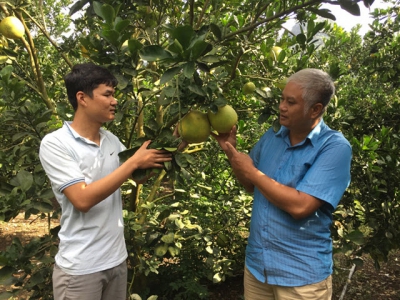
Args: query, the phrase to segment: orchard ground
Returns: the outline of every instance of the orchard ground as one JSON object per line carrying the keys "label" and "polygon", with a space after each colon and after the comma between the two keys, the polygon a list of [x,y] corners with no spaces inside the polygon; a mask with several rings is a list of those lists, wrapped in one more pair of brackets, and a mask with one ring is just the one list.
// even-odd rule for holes
{"label": "orchard ground", "polygon": [[[364,265],[356,270],[348,285],[344,300],[400,300],[400,249],[390,254],[387,262],[382,264],[380,270],[375,269],[373,262],[368,256],[363,257]],[[16,218],[9,222],[0,222],[0,251],[4,251],[14,238],[18,237],[23,243],[27,243],[31,238],[45,235],[47,231],[47,220],[32,216],[27,220],[24,219],[24,214],[20,214]],[[243,299],[243,278],[241,273],[235,277],[229,278],[220,285],[209,285],[210,296],[209,300],[238,300]],[[339,255],[335,257],[337,273],[333,276],[334,291],[334,295],[333,299],[339,299],[348,277],[350,266],[346,258]],[[29,299],[28,293],[24,293],[19,299]],[[5,286],[0,286],[0,295],[8,288]],[[57,220],[52,220],[51,227],[58,226]]]}

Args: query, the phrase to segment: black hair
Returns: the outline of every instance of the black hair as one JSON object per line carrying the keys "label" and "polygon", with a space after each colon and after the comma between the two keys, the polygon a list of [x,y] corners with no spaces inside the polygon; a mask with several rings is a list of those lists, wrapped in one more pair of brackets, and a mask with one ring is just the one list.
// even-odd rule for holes
{"label": "black hair", "polygon": [[95,64],[91,63],[81,63],[83,64],[78,64],[73,67],[70,73],[67,74],[64,78],[68,99],[72,106],[75,111],[77,110],[77,100],[76,95],[80,90],[89,96],[89,97],[93,97],[93,90],[97,88],[100,84],[104,84],[108,86],[115,87],[118,83],[117,79],[110,71],[105,68]]}

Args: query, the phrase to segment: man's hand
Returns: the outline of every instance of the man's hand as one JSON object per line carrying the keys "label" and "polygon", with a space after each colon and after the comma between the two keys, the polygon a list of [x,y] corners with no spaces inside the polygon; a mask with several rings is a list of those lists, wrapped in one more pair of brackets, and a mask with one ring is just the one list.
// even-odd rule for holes
{"label": "man's hand", "polygon": [[255,173],[259,170],[254,166],[253,161],[250,156],[244,153],[238,152],[234,146],[229,142],[220,142],[224,145],[220,145],[222,146],[230,162],[233,171],[235,175],[239,181],[244,187],[246,191],[252,193],[254,190],[254,185],[250,178],[250,175]]}
{"label": "man's hand", "polygon": [[234,146],[230,143],[229,142],[225,142],[225,148],[226,148],[225,152],[228,158],[235,173],[239,173],[246,177],[250,173],[254,172],[253,173],[257,171],[250,156],[244,153],[240,152],[238,152]]}
{"label": "man's hand", "polygon": [[143,144],[135,153],[130,159],[135,162],[136,169],[160,168],[164,167],[163,163],[167,161],[172,161],[172,154],[165,150],[147,149],[147,148],[151,142],[150,140],[143,143]]}
{"label": "man's hand", "polygon": [[232,146],[235,148],[236,146],[236,138],[237,130],[236,126],[233,126],[233,127],[229,133],[218,133],[220,134],[211,133],[211,134],[217,141],[224,152],[226,153],[227,149],[228,149],[226,144],[227,142]]}

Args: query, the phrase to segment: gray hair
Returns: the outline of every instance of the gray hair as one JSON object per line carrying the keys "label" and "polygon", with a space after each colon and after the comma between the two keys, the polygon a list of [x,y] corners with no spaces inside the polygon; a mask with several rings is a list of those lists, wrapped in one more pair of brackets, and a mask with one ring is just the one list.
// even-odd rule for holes
{"label": "gray hair", "polygon": [[323,107],[321,115],[325,112],[326,106],[328,105],[331,98],[335,92],[335,87],[333,81],[329,75],[325,72],[318,69],[308,68],[299,71],[292,75],[288,78],[287,82],[292,82],[300,86],[303,91],[302,96],[305,103],[305,111],[308,111],[313,105],[317,103],[322,103]]}

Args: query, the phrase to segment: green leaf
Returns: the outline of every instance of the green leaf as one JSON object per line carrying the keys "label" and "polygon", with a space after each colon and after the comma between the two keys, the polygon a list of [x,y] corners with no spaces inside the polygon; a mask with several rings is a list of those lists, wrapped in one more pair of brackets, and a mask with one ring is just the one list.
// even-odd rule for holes
{"label": "green leaf", "polygon": [[151,172],[155,173],[159,172],[159,169],[155,168],[153,169],[136,169],[132,174],[132,176],[133,180],[138,181],[140,181],[144,179],[149,176]]}
{"label": "green leaf", "polygon": [[120,74],[115,74],[113,75],[117,78],[118,82],[117,88],[120,90],[122,90],[126,88],[130,82],[130,80],[129,80],[122,75]]}
{"label": "green leaf", "polygon": [[188,86],[189,90],[196,94],[201,96],[205,96],[207,95],[205,91],[199,86],[194,84],[192,84]]}
{"label": "green leaf", "polygon": [[360,13],[360,9],[357,3],[352,1],[353,0],[339,0],[340,6],[341,8],[345,10],[351,14],[355,16],[360,16],[361,12]]}
{"label": "green leaf", "polygon": [[117,47],[119,43],[119,36],[120,36],[119,32],[113,29],[103,29],[101,33],[102,36],[112,45]]}
{"label": "green leaf", "polygon": [[176,147],[163,147],[163,149],[170,152],[174,152],[178,150],[177,149]]}
{"label": "green leaf", "polygon": [[222,39],[222,32],[218,25],[217,25],[213,23],[210,24],[210,29],[211,31],[219,41]]}
{"label": "green leaf", "polygon": [[180,44],[183,48],[185,51],[189,47],[191,43],[195,33],[192,27],[188,25],[184,26],[178,27],[173,30],[172,29],[171,36],[172,38],[178,40]]}
{"label": "green leaf", "polygon": [[159,245],[154,249],[154,254],[157,256],[161,257],[165,255],[167,253],[168,249],[168,245],[164,243]]}
{"label": "green leaf", "polygon": [[201,40],[199,41],[197,41],[191,48],[191,52],[190,59],[194,61],[198,59],[199,57],[203,56],[207,53],[211,51],[213,49],[212,45],[208,43]]}
{"label": "green leaf", "polygon": [[14,293],[6,291],[7,292],[4,292],[0,293],[0,300],[3,300],[16,299],[12,296],[16,295]]}
{"label": "green leaf", "polygon": [[160,84],[164,84],[169,81],[177,74],[181,71],[181,67],[173,67],[164,72],[160,80]]}
{"label": "green leaf", "polygon": [[7,56],[0,55],[0,64],[3,64],[7,61],[9,57]]}
{"label": "green leaf", "polygon": [[116,31],[119,31],[117,32],[121,33],[129,26],[130,22],[129,20],[122,20],[121,18],[117,17],[115,23],[114,27]]}
{"label": "green leaf", "polygon": [[129,39],[128,42],[128,47],[129,51],[133,54],[139,51],[143,48],[143,46],[138,40],[134,39]]}
{"label": "green leaf", "polygon": [[197,65],[200,70],[204,72],[208,73],[210,72],[210,68],[205,64],[203,63],[197,62]]}
{"label": "green leaf", "polygon": [[362,267],[364,264],[364,260],[360,258],[354,258],[353,260],[352,258],[352,263],[359,267]]}
{"label": "green leaf", "polygon": [[220,60],[220,56],[214,55],[206,55],[208,56],[204,56],[200,58],[199,58],[202,62],[207,63],[223,63]]}
{"label": "green leaf", "polygon": [[24,170],[20,170],[22,171],[19,171],[16,177],[14,177],[10,183],[14,184],[14,186],[18,186],[24,191],[26,191],[32,186],[33,182],[33,177],[31,173]]}
{"label": "green leaf", "polygon": [[183,222],[179,219],[175,219],[175,224],[179,229],[183,229],[185,226]]}
{"label": "green leaf", "polygon": [[13,267],[7,266],[6,266],[0,269],[0,285],[9,285],[16,281],[13,275],[17,270],[16,271]]}
{"label": "green leaf", "polygon": [[365,241],[364,236],[362,232],[358,230],[354,230],[345,236],[345,238],[358,245],[363,245]]}
{"label": "green leaf", "polygon": [[307,39],[305,35],[301,33],[302,34],[298,34],[296,37],[296,40],[299,44],[304,45]]}
{"label": "green leaf", "polygon": [[287,51],[283,50],[279,53],[277,60],[280,64],[281,63],[285,60],[286,56],[286,52]]}
{"label": "green leaf", "polygon": [[328,72],[330,76],[334,79],[338,78],[340,75],[340,71],[341,73],[340,67],[338,62],[332,62],[329,67],[329,72]]}
{"label": "green leaf", "polygon": [[45,202],[36,202],[31,206],[40,212],[45,213],[51,213],[54,209],[52,205],[52,204]]}
{"label": "green leaf", "polygon": [[160,46],[156,45],[152,45],[144,47],[139,54],[142,59],[148,61],[155,61],[167,59],[172,58],[172,55],[167,51]]}
{"label": "green leaf", "polygon": [[124,162],[128,159],[138,150],[140,146],[135,147],[131,148],[120,152],[118,155],[122,164]]}
{"label": "green leaf", "polygon": [[185,77],[190,78],[192,77],[195,70],[195,63],[192,61],[190,61],[186,63],[183,67],[183,73]]}
{"label": "green leaf", "polygon": [[366,8],[370,8],[370,7],[374,2],[376,0],[363,0],[364,5]]}
{"label": "green leaf", "polygon": [[176,38],[173,43],[168,46],[168,50],[174,53],[178,54],[182,54],[183,52],[183,48],[179,41]]}
{"label": "green leaf", "polygon": [[331,13],[329,9],[316,9],[311,7],[306,9],[324,18],[330,19],[334,21],[336,21],[336,17]]}
{"label": "green leaf", "polygon": [[323,29],[326,24],[325,22],[321,22],[316,24],[314,29],[313,30],[312,35],[313,33],[313,36],[319,32],[319,31]]}
{"label": "green leaf", "polygon": [[46,280],[46,274],[47,270],[45,269],[41,269],[33,274],[29,280],[28,287],[31,287],[36,286],[42,284],[44,284]]}
{"label": "green leaf", "polygon": [[115,11],[113,7],[111,5],[107,4],[103,4],[99,2],[95,1],[93,3],[93,8],[95,13],[100,17],[110,24],[114,21],[115,17]]}
{"label": "green leaf", "polygon": [[168,233],[169,234],[163,236],[161,239],[164,243],[171,244],[174,242],[174,234],[175,233],[172,232]]}
{"label": "green leaf", "polygon": [[168,248],[168,252],[172,255],[171,256],[175,257],[175,256],[179,255],[180,251],[181,250],[177,247],[173,246],[169,246]]}
{"label": "green leaf", "polygon": [[13,67],[12,65],[9,65],[5,66],[5,67],[1,69],[0,74],[2,80],[6,82],[8,82],[12,72],[13,72]]}
{"label": "green leaf", "polygon": [[12,136],[12,141],[14,142],[21,139],[22,138],[26,136],[28,136],[31,134],[28,132],[19,132]]}
{"label": "green leaf", "polygon": [[69,15],[71,16],[82,9],[85,5],[91,1],[92,0],[82,0],[78,1],[73,5],[70,8]]}
{"label": "green leaf", "polygon": [[219,273],[215,273],[217,274],[214,274],[213,279],[213,283],[215,283],[213,284],[218,283],[222,281],[221,275]]}

